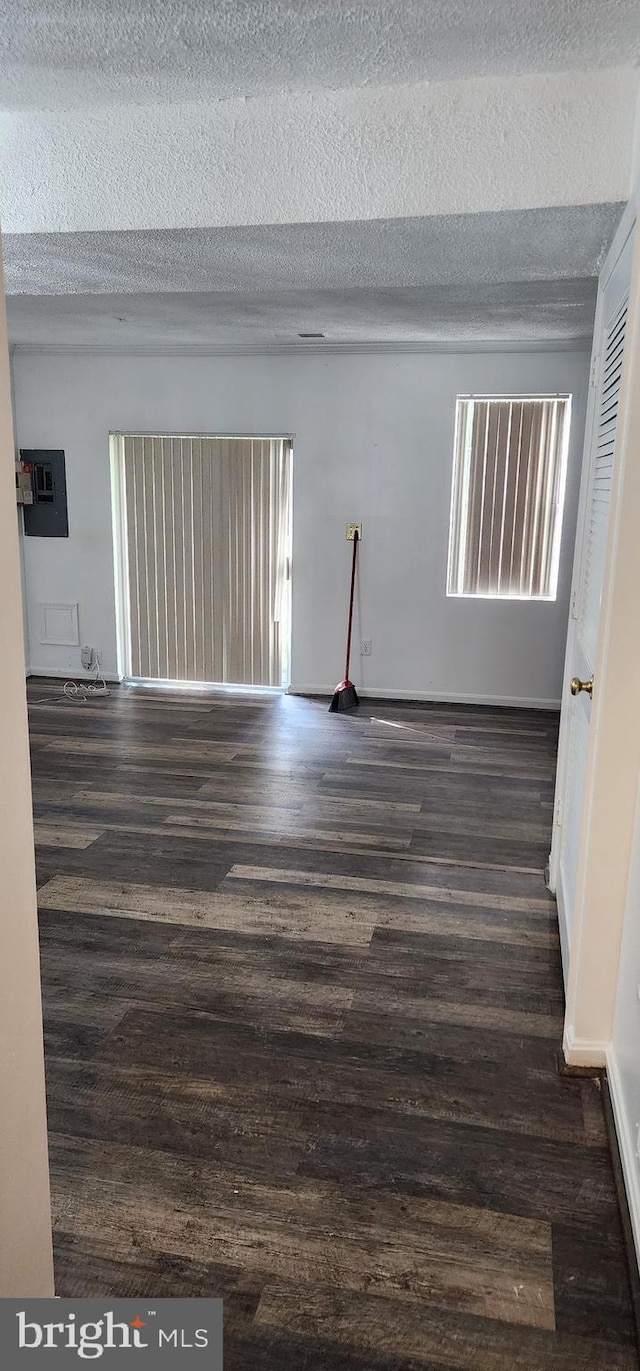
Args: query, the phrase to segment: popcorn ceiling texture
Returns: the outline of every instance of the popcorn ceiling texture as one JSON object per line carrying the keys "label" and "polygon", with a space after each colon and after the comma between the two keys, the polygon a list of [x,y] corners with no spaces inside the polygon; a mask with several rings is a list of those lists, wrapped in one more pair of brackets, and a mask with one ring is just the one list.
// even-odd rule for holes
{"label": "popcorn ceiling texture", "polygon": [[300,291],[384,290],[500,282],[542,281],[596,276],[623,210],[620,203],[495,213],[343,223],[292,224],[229,228],[6,235],[4,242],[5,278],[8,294],[44,295],[101,293]]}
{"label": "popcorn ceiling texture", "polygon": [[7,300],[10,342],[54,347],[97,344],[116,348],[196,345],[225,347],[290,344],[309,349],[297,339],[300,331],[323,331],[329,343],[471,343],[588,340],[592,332],[596,292],[595,278],[422,288],[269,292],[116,294],[38,296],[14,295]]}
{"label": "popcorn ceiling texture", "polygon": [[623,209],[619,204],[396,220],[229,228],[6,236],[5,255],[10,337],[13,343],[130,346],[165,344],[241,345],[290,343],[303,330],[321,331],[333,342],[582,339],[592,330],[596,275]]}
{"label": "popcorn ceiling texture", "polygon": [[585,339],[592,328],[595,276],[629,191],[640,50],[640,9],[634,0],[472,0],[191,0],[5,0],[0,27],[0,216],[5,233],[12,341],[26,344],[103,343],[108,346],[289,344],[300,331],[321,331],[340,343]]}
{"label": "popcorn ceiling texture", "polygon": [[36,233],[339,221],[484,212],[619,201],[628,198],[637,82],[637,72],[623,69],[563,74],[327,92],[207,104],[134,106],[42,113],[4,113],[0,118],[3,153],[0,171],[0,209],[4,232]]}
{"label": "popcorn ceiling texture", "polygon": [[122,102],[157,103],[173,100],[213,100],[248,95],[367,86],[632,64],[640,55],[640,18],[636,0],[488,0],[360,0],[188,0],[46,0],[4,0],[0,41],[0,84],[5,108],[47,108]]}

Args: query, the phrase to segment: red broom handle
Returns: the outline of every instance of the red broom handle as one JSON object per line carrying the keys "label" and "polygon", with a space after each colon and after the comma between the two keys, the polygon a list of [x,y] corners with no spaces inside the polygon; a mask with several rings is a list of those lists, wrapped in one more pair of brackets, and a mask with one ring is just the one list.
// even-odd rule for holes
{"label": "red broom handle", "polygon": [[345,675],[345,681],[349,681],[349,675],[351,643],[353,614],[357,548],[359,537],[357,528],[354,533],[350,593],[347,640],[347,645]]}

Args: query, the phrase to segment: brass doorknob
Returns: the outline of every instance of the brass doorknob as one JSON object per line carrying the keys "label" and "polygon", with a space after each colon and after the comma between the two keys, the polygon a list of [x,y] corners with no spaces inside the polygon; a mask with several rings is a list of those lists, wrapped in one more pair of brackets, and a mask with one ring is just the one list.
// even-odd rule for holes
{"label": "brass doorknob", "polygon": [[579,677],[574,677],[571,681],[570,685],[571,695],[576,696],[581,692],[585,692],[592,698],[593,686],[593,678],[587,681],[582,681]]}

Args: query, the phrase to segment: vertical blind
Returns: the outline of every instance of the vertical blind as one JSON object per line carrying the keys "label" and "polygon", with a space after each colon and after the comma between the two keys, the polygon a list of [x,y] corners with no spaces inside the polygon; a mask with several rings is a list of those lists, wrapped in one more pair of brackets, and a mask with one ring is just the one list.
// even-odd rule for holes
{"label": "vertical blind", "polygon": [[141,678],[279,686],[282,678],[288,611],[288,577],[291,489],[291,445],[289,440],[125,435],[115,439],[120,514],[122,627],[125,675]]}
{"label": "vertical blind", "polygon": [[522,397],[459,397],[457,405],[447,593],[454,595],[482,595],[527,598],[554,598],[556,593],[571,397]]}

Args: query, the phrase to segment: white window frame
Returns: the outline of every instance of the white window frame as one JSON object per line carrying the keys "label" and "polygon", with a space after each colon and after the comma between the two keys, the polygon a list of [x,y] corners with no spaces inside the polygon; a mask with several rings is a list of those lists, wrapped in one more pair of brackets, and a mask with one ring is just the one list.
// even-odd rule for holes
{"label": "white window frame", "polygon": [[[557,600],[572,411],[572,394],[567,392],[540,393],[518,392],[514,393],[478,393],[457,395],[454,433],[446,585],[446,598],[463,599],[480,599],[496,601],[553,602]],[[562,438],[560,465],[551,536],[551,553],[549,561],[548,593],[538,594],[458,589],[463,532],[468,540],[469,490],[472,464],[470,448],[473,428],[474,402],[510,404],[542,403],[561,400],[566,405]],[[461,443],[461,423],[466,426],[464,448]],[[459,500],[459,488],[461,481],[463,486],[462,496]],[[455,524],[458,515],[459,527]]]}

